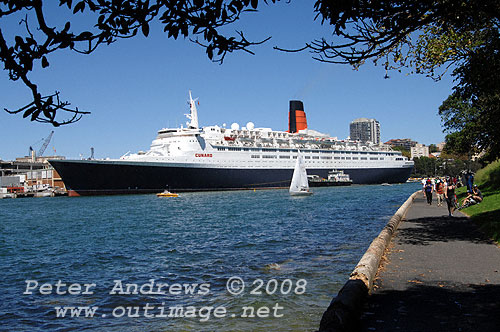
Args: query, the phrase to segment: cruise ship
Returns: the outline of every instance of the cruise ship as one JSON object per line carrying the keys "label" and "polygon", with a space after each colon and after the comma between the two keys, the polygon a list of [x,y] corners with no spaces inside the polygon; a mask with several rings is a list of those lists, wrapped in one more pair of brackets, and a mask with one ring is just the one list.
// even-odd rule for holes
{"label": "cruise ship", "polygon": [[235,122],[229,127],[216,125],[200,127],[198,123],[198,110],[190,91],[189,96],[190,110],[186,127],[160,129],[148,151],[125,155],[117,159],[67,160],[49,160],[51,164],[62,177],[70,196],[109,194],[157,193],[167,188],[175,192],[194,191],[284,188],[289,186],[299,150],[303,156],[308,174],[326,178],[331,170],[341,170],[350,177],[354,184],[402,183],[407,180],[413,168],[413,162],[387,146],[348,140],[341,140],[308,128],[303,103],[297,100],[290,101],[288,131],[277,131],[270,128],[256,127],[252,121],[241,127]]}

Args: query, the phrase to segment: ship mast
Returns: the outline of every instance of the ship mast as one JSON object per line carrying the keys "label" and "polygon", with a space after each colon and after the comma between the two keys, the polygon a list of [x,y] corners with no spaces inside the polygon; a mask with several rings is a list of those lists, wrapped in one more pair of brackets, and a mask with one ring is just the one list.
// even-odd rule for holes
{"label": "ship mast", "polygon": [[191,91],[189,91],[189,95],[190,101],[189,99],[190,109],[190,114],[186,114],[187,118],[191,120],[187,124],[189,129],[197,129],[199,128],[197,110],[195,102],[196,102],[198,98],[197,98],[193,100],[191,93]]}

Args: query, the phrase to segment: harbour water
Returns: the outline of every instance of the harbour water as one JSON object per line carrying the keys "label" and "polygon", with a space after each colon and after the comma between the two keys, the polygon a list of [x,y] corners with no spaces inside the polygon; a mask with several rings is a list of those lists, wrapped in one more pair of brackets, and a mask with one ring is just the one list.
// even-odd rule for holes
{"label": "harbour water", "polygon": [[[66,197],[0,200],[0,330],[14,331],[313,331],[318,328],[321,316],[371,242],[397,209],[420,185],[413,183],[388,186],[377,185],[342,187],[314,188],[314,196],[294,198],[285,190],[185,193],[176,198],[158,198],[154,195],[137,195],[70,198]],[[96,307],[94,317],[70,317],[70,308],[64,317],[57,317],[65,307]],[[183,313],[169,316],[171,307],[183,308]],[[126,289],[125,284],[137,284],[137,292],[132,288]]]}

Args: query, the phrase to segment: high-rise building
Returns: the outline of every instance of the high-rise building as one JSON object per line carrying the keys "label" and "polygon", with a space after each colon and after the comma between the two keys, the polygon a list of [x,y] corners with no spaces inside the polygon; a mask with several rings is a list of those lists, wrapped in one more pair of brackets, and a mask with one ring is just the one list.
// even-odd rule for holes
{"label": "high-rise building", "polygon": [[360,118],[353,120],[350,124],[350,138],[353,140],[359,140],[363,142],[368,142],[368,141],[372,142],[376,144],[380,144],[380,123],[374,119]]}

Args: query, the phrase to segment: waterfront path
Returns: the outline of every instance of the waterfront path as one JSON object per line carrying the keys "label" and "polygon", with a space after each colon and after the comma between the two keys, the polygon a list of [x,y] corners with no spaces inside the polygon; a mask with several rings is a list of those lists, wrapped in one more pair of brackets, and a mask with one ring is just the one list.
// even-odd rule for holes
{"label": "waterfront path", "polygon": [[460,212],[455,212],[455,217],[448,217],[446,202],[443,207],[437,207],[435,200],[430,207],[419,194],[398,229],[390,244],[388,254],[376,280],[372,295],[368,297],[360,323],[360,331],[498,331],[500,324],[500,248],[482,234],[474,224]]}

